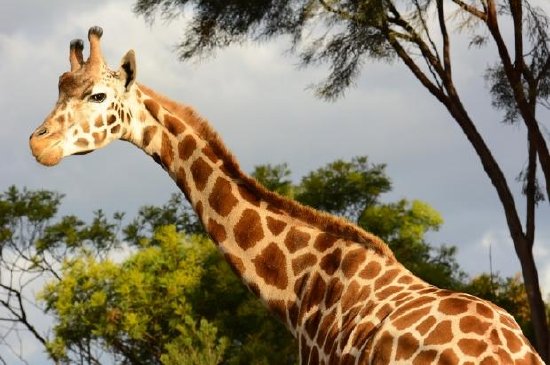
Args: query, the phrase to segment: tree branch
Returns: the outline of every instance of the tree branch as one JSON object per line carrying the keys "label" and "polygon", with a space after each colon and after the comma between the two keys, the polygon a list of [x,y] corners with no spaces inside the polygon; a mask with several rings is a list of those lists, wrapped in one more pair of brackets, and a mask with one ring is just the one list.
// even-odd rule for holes
{"label": "tree branch", "polygon": [[530,133],[529,132],[528,141],[528,161],[525,190],[524,190],[526,197],[526,240],[532,250],[534,242],[535,230],[535,219],[536,197],[537,192],[536,181],[536,162],[537,158],[536,153],[536,147]]}
{"label": "tree branch", "polygon": [[430,49],[422,39],[421,37],[414,29],[401,15],[398,11],[393,4],[389,3],[389,7],[390,11],[393,15],[393,17],[388,17],[388,22],[392,24],[396,25],[400,27],[409,33],[411,37],[411,43],[415,44],[419,49],[430,70],[435,79],[437,80],[436,74],[443,80],[444,71],[439,61],[439,58],[432,53]]}
{"label": "tree branch", "polygon": [[451,83],[452,77],[452,73],[450,57],[450,48],[449,37],[445,21],[444,8],[443,4],[443,0],[437,0],[437,10],[439,23],[442,37],[443,45],[443,58],[444,72],[444,76],[443,80],[446,85]]}
{"label": "tree branch", "polygon": [[23,297],[19,291],[0,283],[0,287],[6,290],[14,295],[17,300],[18,311],[15,310],[9,302],[4,300],[0,300],[0,304],[4,306],[17,320],[20,323],[25,327],[33,334],[36,339],[44,345],[46,345],[46,339],[39,334],[35,327],[28,322],[26,313],[23,301]]}
{"label": "tree branch", "polygon": [[430,81],[414,61],[408,54],[401,45],[396,38],[392,36],[392,32],[388,31],[389,33],[387,36],[390,43],[395,50],[398,55],[415,76],[429,92],[437,98],[440,102],[445,103],[446,96],[439,87]]}
{"label": "tree branch", "polygon": [[361,19],[354,14],[348,12],[340,9],[337,9],[328,4],[325,0],[318,0],[322,7],[327,11],[343,18],[349,20],[356,22],[361,22]]}
{"label": "tree branch", "polygon": [[518,74],[522,73],[524,64],[523,53],[523,19],[522,2],[519,0],[509,0],[511,13],[513,21],[514,29],[514,37],[515,59],[515,69]]}
{"label": "tree branch", "polygon": [[462,0],[451,0],[457,5],[464,10],[469,13],[484,21],[486,21],[487,17],[487,15],[485,12],[481,11],[473,6],[463,2]]}
{"label": "tree branch", "polygon": [[[541,132],[538,123],[526,97],[521,80],[521,74],[513,65],[505,43],[500,32],[497,19],[496,5],[494,0],[487,0],[488,6],[488,16],[486,24],[496,44],[502,63],[524,123],[533,137],[534,142],[537,148],[537,153],[542,170],[545,177],[547,195],[550,204],[550,153],[544,137]],[[517,29],[521,32],[521,27]]]}

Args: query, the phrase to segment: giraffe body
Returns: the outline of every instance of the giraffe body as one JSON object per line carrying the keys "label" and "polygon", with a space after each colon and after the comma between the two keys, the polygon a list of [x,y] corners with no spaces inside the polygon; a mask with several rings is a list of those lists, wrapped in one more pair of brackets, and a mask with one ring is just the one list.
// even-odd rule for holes
{"label": "giraffe body", "polygon": [[87,62],[82,61],[82,41],[72,41],[70,51],[71,71],[61,75],[59,100],[54,109],[39,128],[31,135],[30,146],[38,161],[46,165],[55,165],[66,155],[86,153],[101,147],[116,139],[130,141],[149,155],[166,170],[189,200],[207,231],[235,272],[243,281],[288,328],[298,340],[301,364],[543,364],[512,317],[499,307],[470,295],[442,290],[422,281],[397,262],[389,248],[376,237],[345,221],[310,209],[271,193],[245,174],[208,123],[189,107],[178,104],[135,82],[136,70],[134,53],[130,51],[123,59],[119,71],[108,70],[98,49],[102,29],[95,27],[89,31],[91,54]]}

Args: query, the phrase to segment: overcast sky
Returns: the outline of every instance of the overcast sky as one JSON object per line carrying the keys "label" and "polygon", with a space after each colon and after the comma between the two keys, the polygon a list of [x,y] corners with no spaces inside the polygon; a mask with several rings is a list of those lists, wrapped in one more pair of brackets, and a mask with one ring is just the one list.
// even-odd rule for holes
{"label": "overcast sky", "polygon": [[[132,145],[118,142],[86,156],[70,157],[54,168],[41,167],[34,160],[28,147],[28,137],[50,111],[57,98],[57,78],[69,69],[68,56],[69,41],[74,38],[85,38],[90,25],[101,25],[104,30],[102,45],[107,62],[115,69],[127,49],[135,49],[137,57],[138,80],[162,93],[192,105],[216,128],[247,171],[259,164],[287,162],[296,182],[306,173],[336,159],[368,154],[371,162],[387,164],[387,173],[393,182],[393,190],[384,200],[419,199],[428,203],[441,213],[445,221],[441,230],[428,236],[432,244],[452,244],[458,246],[458,262],[471,276],[489,269],[488,244],[493,246],[493,269],[504,275],[512,275],[520,271],[500,203],[471,146],[450,116],[401,64],[366,64],[356,86],[348,91],[344,99],[329,103],[316,99],[307,86],[323,79],[325,69],[297,69],[297,58],[287,54],[288,43],[284,39],[259,45],[245,45],[218,52],[216,58],[195,65],[177,62],[174,47],[177,40],[185,36],[180,21],[169,24],[159,21],[151,25],[132,13],[133,0],[101,1],[0,1],[0,124],[0,192],[13,184],[21,188],[54,190],[65,194],[62,213],[89,218],[94,210],[102,209],[108,213],[124,210],[131,218],[143,204],[163,204],[178,188],[159,166]],[[515,178],[526,162],[525,128],[501,125],[501,114],[492,110],[483,78],[484,68],[495,61],[494,49],[469,50],[460,42],[453,49],[454,71],[458,88],[468,109],[505,172],[520,207],[524,205]],[[535,248],[539,272],[545,293],[550,293],[550,208],[545,201],[537,211],[537,234]],[[550,126],[548,113],[541,113],[541,121],[548,132]],[[540,4],[550,13],[550,2],[541,0]]]}

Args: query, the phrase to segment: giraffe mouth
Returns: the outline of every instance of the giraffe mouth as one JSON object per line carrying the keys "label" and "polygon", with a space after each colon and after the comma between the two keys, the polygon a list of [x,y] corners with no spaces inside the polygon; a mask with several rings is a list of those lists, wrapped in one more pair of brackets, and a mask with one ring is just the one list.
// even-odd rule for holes
{"label": "giraffe mouth", "polygon": [[31,138],[30,143],[31,151],[36,160],[41,164],[47,166],[53,166],[58,164],[62,158],[62,150],[59,146],[59,142],[55,143],[52,145],[48,145],[46,141],[39,141],[34,138]]}
{"label": "giraffe mouth", "polygon": [[82,151],[74,153],[73,155],[85,155],[90,153],[94,151],[95,150],[84,150],[86,151]]}

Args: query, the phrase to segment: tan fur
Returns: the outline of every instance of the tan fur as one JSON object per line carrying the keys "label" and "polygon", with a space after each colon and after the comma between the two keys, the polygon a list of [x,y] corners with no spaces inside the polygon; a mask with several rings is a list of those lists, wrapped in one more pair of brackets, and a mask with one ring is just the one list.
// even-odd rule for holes
{"label": "tan fur", "polygon": [[289,216],[303,221],[308,224],[328,233],[343,239],[361,243],[386,257],[392,261],[396,261],[393,253],[386,244],[378,237],[362,229],[348,221],[303,205],[297,202],[279,195],[268,190],[254,179],[242,171],[232,153],[228,150],[219,137],[206,120],[199,116],[193,108],[179,104],[164,96],[160,95],[145,85],[139,84],[139,88],[149,97],[159,102],[165,109],[189,123],[199,136],[206,140],[217,155],[223,159],[225,168],[230,176],[241,184],[246,186],[252,193],[276,209],[286,212]]}

